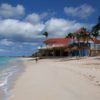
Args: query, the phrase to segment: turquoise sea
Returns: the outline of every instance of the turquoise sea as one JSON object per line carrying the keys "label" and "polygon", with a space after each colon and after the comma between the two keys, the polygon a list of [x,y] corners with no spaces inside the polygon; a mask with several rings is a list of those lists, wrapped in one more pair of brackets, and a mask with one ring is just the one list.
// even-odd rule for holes
{"label": "turquoise sea", "polygon": [[19,64],[21,61],[15,58],[5,57],[0,57],[0,100],[8,100],[8,98],[11,94],[10,93],[10,88],[13,81],[12,82],[13,78],[15,78],[14,75],[17,74],[21,66],[18,66],[21,64]]}

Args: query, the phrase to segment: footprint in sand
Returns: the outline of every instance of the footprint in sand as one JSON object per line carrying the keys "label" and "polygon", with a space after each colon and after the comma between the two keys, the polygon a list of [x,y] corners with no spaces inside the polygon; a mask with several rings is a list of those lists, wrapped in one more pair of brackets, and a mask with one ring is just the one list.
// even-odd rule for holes
{"label": "footprint in sand", "polygon": [[96,81],[96,83],[99,87],[100,86],[100,82],[98,81]]}
{"label": "footprint in sand", "polygon": [[89,75],[88,78],[89,80],[94,81],[95,77],[96,76]]}

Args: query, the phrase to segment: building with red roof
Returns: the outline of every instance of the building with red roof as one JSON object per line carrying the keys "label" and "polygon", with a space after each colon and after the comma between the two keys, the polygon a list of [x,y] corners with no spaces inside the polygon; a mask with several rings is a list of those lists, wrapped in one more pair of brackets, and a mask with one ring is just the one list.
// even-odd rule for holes
{"label": "building with red roof", "polygon": [[45,41],[44,42],[46,45],[54,47],[63,47],[68,45],[71,41],[71,39],[69,38],[50,38],[52,39],[48,39]]}
{"label": "building with red roof", "polygon": [[66,52],[66,48],[67,49],[69,44],[71,43],[71,39],[69,38],[50,38],[52,39],[48,39],[44,41],[45,47],[44,45],[41,49],[40,47],[40,53],[41,51],[42,55],[47,56],[45,55],[52,56],[67,56],[68,54],[68,52]]}
{"label": "building with red roof", "polygon": [[[92,44],[90,40],[87,42],[85,40],[85,43],[83,38],[80,38],[79,42],[76,37],[74,40],[70,38],[50,38],[46,40],[44,42],[45,46],[44,46],[40,48],[39,49],[40,54],[43,56],[67,56],[71,54],[73,56],[88,56],[90,53],[91,46]],[[73,33],[74,34],[78,34],[82,33],[85,34],[89,34],[89,32],[87,32],[85,28],[80,28],[79,30]],[[99,42],[95,40],[93,40],[96,42]]]}

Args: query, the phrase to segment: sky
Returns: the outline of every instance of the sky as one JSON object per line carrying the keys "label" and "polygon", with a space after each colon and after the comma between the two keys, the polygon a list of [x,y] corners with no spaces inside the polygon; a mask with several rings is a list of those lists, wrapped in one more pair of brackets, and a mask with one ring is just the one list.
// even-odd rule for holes
{"label": "sky", "polygon": [[98,21],[98,16],[100,16],[100,0],[54,0],[0,0],[0,56],[24,56],[31,55],[41,46],[43,46],[43,42],[46,38],[42,35],[44,32],[48,32],[49,34],[48,38],[54,38],[65,37],[69,32],[73,32],[78,30],[79,28],[84,27],[88,29],[89,30],[91,30],[94,24],[95,25]]}

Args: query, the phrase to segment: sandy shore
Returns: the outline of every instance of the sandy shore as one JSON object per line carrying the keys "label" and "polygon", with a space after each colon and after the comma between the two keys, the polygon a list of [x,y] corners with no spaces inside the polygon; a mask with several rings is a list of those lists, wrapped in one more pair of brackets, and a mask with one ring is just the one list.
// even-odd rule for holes
{"label": "sandy shore", "polygon": [[86,58],[78,60],[75,60],[74,58],[71,60],[67,58],[61,59],[49,59],[39,60],[39,62],[37,64],[34,60],[26,59],[24,62],[24,66],[26,66],[26,70],[23,73],[16,81],[14,87],[11,91],[12,95],[11,95],[9,100],[100,100],[100,57],[94,57],[92,58]]}

